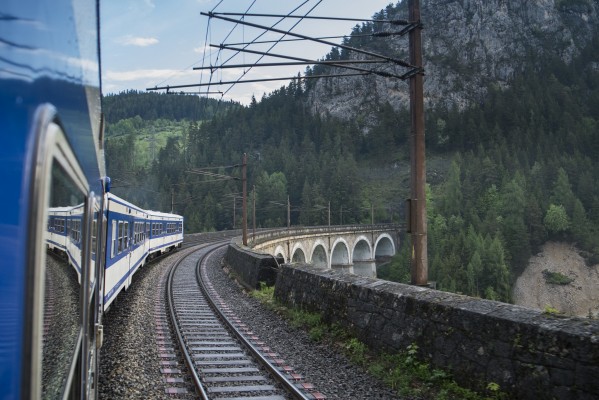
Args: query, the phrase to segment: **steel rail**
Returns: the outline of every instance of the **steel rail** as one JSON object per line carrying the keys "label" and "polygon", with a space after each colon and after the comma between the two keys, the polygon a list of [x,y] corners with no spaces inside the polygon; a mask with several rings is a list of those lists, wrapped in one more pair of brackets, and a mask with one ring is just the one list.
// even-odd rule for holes
{"label": "steel rail", "polygon": [[196,370],[191,356],[186,346],[178,323],[176,319],[176,315],[174,307],[174,301],[172,287],[174,273],[181,263],[186,257],[182,257],[175,263],[174,263],[170,270],[167,282],[167,298],[170,314],[171,322],[176,334],[179,346],[186,364],[195,386],[202,400],[210,400],[202,385],[201,380]]}
{"label": "steel rail", "polygon": [[219,317],[227,326],[240,342],[243,343],[260,364],[269,371],[272,375],[295,399],[302,400],[311,400],[315,397],[311,395],[307,396],[304,392],[294,385],[284,374],[262,355],[262,354],[234,325],[216,304],[210,295],[208,290],[204,283],[201,272],[202,265],[205,260],[211,253],[207,253],[202,259],[198,260],[196,267],[196,279],[202,291],[209,303],[212,309],[217,313]]}

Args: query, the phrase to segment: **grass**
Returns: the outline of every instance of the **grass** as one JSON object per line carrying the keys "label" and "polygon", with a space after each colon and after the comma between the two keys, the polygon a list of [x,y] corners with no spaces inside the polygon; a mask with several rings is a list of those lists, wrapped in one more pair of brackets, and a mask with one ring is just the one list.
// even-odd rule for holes
{"label": "grass", "polygon": [[[151,120],[143,121],[143,127],[127,132],[135,136],[135,155],[134,166],[141,167],[147,168],[158,156],[161,149],[165,147],[169,137],[173,137],[182,138],[189,126],[189,121]],[[125,139],[125,135],[113,135],[106,136],[106,142],[115,141],[120,141]]]}
{"label": "grass", "polygon": [[551,272],[547,270],[543,270],[543,275],[545,279],[546,283],[552,284],[563,285],[567,285],[574,281],[575,280],[558,272]]}
{"label": "grass", "polygon": [[414,344],[410,345],[403,351],[395,354],[377,353],[369,349],[367,345],[351,335],[351,333],[339,323],[328,324],[324,323],[320,314],[286,307],[278,303],[274,297],[274,287],[269,287],[262,283],[260,290],[254,291],[250,294],[269,308],[286,318],[293,327],[307,331],[310,339],[317,342],[324,341],[336,347],[346,355],[352,362],[368,371],[371,375],[384,382],[401,396],[413,396],[443,400],[499,400],[506,399],[507,395],[501,391],[499,385],[493,382],[487,384],[485,393],[481,394],[459,386],[452,378],[450,374],[440,369],[433,368],[427,363],[418,360],[418,346]]}

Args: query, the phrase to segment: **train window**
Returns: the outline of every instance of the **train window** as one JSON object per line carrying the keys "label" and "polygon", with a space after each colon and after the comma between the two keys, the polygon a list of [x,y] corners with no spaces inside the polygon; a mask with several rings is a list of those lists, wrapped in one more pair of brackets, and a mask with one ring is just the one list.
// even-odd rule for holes
{"label": "train window", "polygon": [[93,221],[92,222],[92,246],[91,248],[92,254],[94,257],[96,253],[97,239],[97,212],[95,217]]}
{"label": "train window", "polygon": [[129,226],[128,222],[124,222],[124,240],[123,238],[124,245],[124,249],[127,249],[129,246],[128,240],[129,236]]}
{"label": "train window", "polygon": [[43,256],[43,266],[40,270],[42,299],[39,303],[42,307],[39,327],[40,337],[39,342],[41,358],[41,368],[32,370],[32,379],[41,379],[41,398],[64,398],[71,390],[69,383],[78,363],[77,352],[84,336],[80,318],[82,311],[82,287],[79,282],[82,278],[82,271],[86,266],[80,247],[83,213],[87,186],[84,176],[59,127],[51,123],[48,128],[56,141],[50,148],[45,150],[46,164],[47,181],[45,185],[47,191],[45,213],[50,216],[69,215],[54,219],[54,229],[46,234],[46,241],[52,241],[56,251],[48,251]]}
{"label": "train window", "polygon": [[116,254],[117,244],[117,228],[116,223],[117,223],[114,219],[112,222],[112,239],[111,244],[112,242],[111,249],[111,258],[114,258]]}
{"label": "train window", "polygon": [[[32,117],[27,158],[30,162],[26,169],[30,174],[26,181],[31,184],[28,197],[22,200],[27,207],[26,264],[26,288],[18,289],[26,295],[22,318],[24,326],[22,356],[13,367],[21,369],[21,397],[39,399],[84,398],[81,381],[87,382],[89,375],[83,376],[82,371],[90,364],[91,356],[82,358],[82,354],[92,354],[96,346],[91,346],[84,339],[94,340],[95,335],[88,325],[81,322],[87,316],[82,302],[91,295],[96,279],[90,278],[91,238],[88,234],[93,216],[87,206],[95,202],[95,196],[89,192],[90,185],[63,131],[56,121],[56,110],[48,104],[40,105]],[[74,221],[78,222],[74,235],[82,242],[84,233],[87,239],[80,246],[74,245],[69,236]]]}
{"label": "train window", "polygon": [[123,230],[123,223],[124,222],[120,221],[118,223],[118,253],[120,254],[123,250],[124,249],[123,244],[123,235],[124,237]]}

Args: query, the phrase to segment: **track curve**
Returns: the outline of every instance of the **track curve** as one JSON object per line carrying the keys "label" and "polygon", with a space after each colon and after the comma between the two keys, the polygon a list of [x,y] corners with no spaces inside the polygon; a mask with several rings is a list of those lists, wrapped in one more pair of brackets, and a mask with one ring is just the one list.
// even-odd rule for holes
{"label": "track curve", "polygon": [[218,295],[208,280],[205,271],[206,262],[214,253],[229,242],[221,242],[204,247],[180,260],[173,266],[168,279],[168,307],[171,312],[171,323],[180,348],[199,395],[203,399],[257,399],[272,400],[295,399],[325,399],[323,395],[317,392],[288,366],[262,342],[235,316],[234,312]]}

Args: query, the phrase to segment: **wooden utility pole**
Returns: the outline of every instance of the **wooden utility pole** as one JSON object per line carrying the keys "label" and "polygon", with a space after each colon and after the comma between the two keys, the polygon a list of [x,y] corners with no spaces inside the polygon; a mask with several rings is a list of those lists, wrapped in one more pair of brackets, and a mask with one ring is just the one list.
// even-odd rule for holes
{"label": "wooden utility pole", "polygon": [[253,232],[252,241],[253,245],[255,242],[256,220],[256,189],[254,184],[253,187],[253,208],[252,227],[253,229],[252,234]]}
{"label": "wooden utility pole", "polygon": [[409,0],[409,20],[416,25],[409,33],[410,64],[421,69],[419,73],[414,74],[409,80],[410,94],[411,128],[411,195],[409,212],[411,236],[411,283],[415,285],[428,285],[427,230],[426,199],[425,189],[426,179],[424,121],[422,53],[420,14],[420,0]]}
{"label": "wooden utility pole", "polygon": [[247,155],[248,154],[244,153],[242,163],[242,190],[243,194],[242,211],[242,241],[244,246],[247,246],[248,241],[247,240]]}
{"label": "wooden utility pole", "polygon": [[371,225],[374,225],[374,207],[372,201],[371,204]]}
{"label": "wooden utility pole", "polygon": [[174,187],[171,187],[171,213],[174,213]]}

